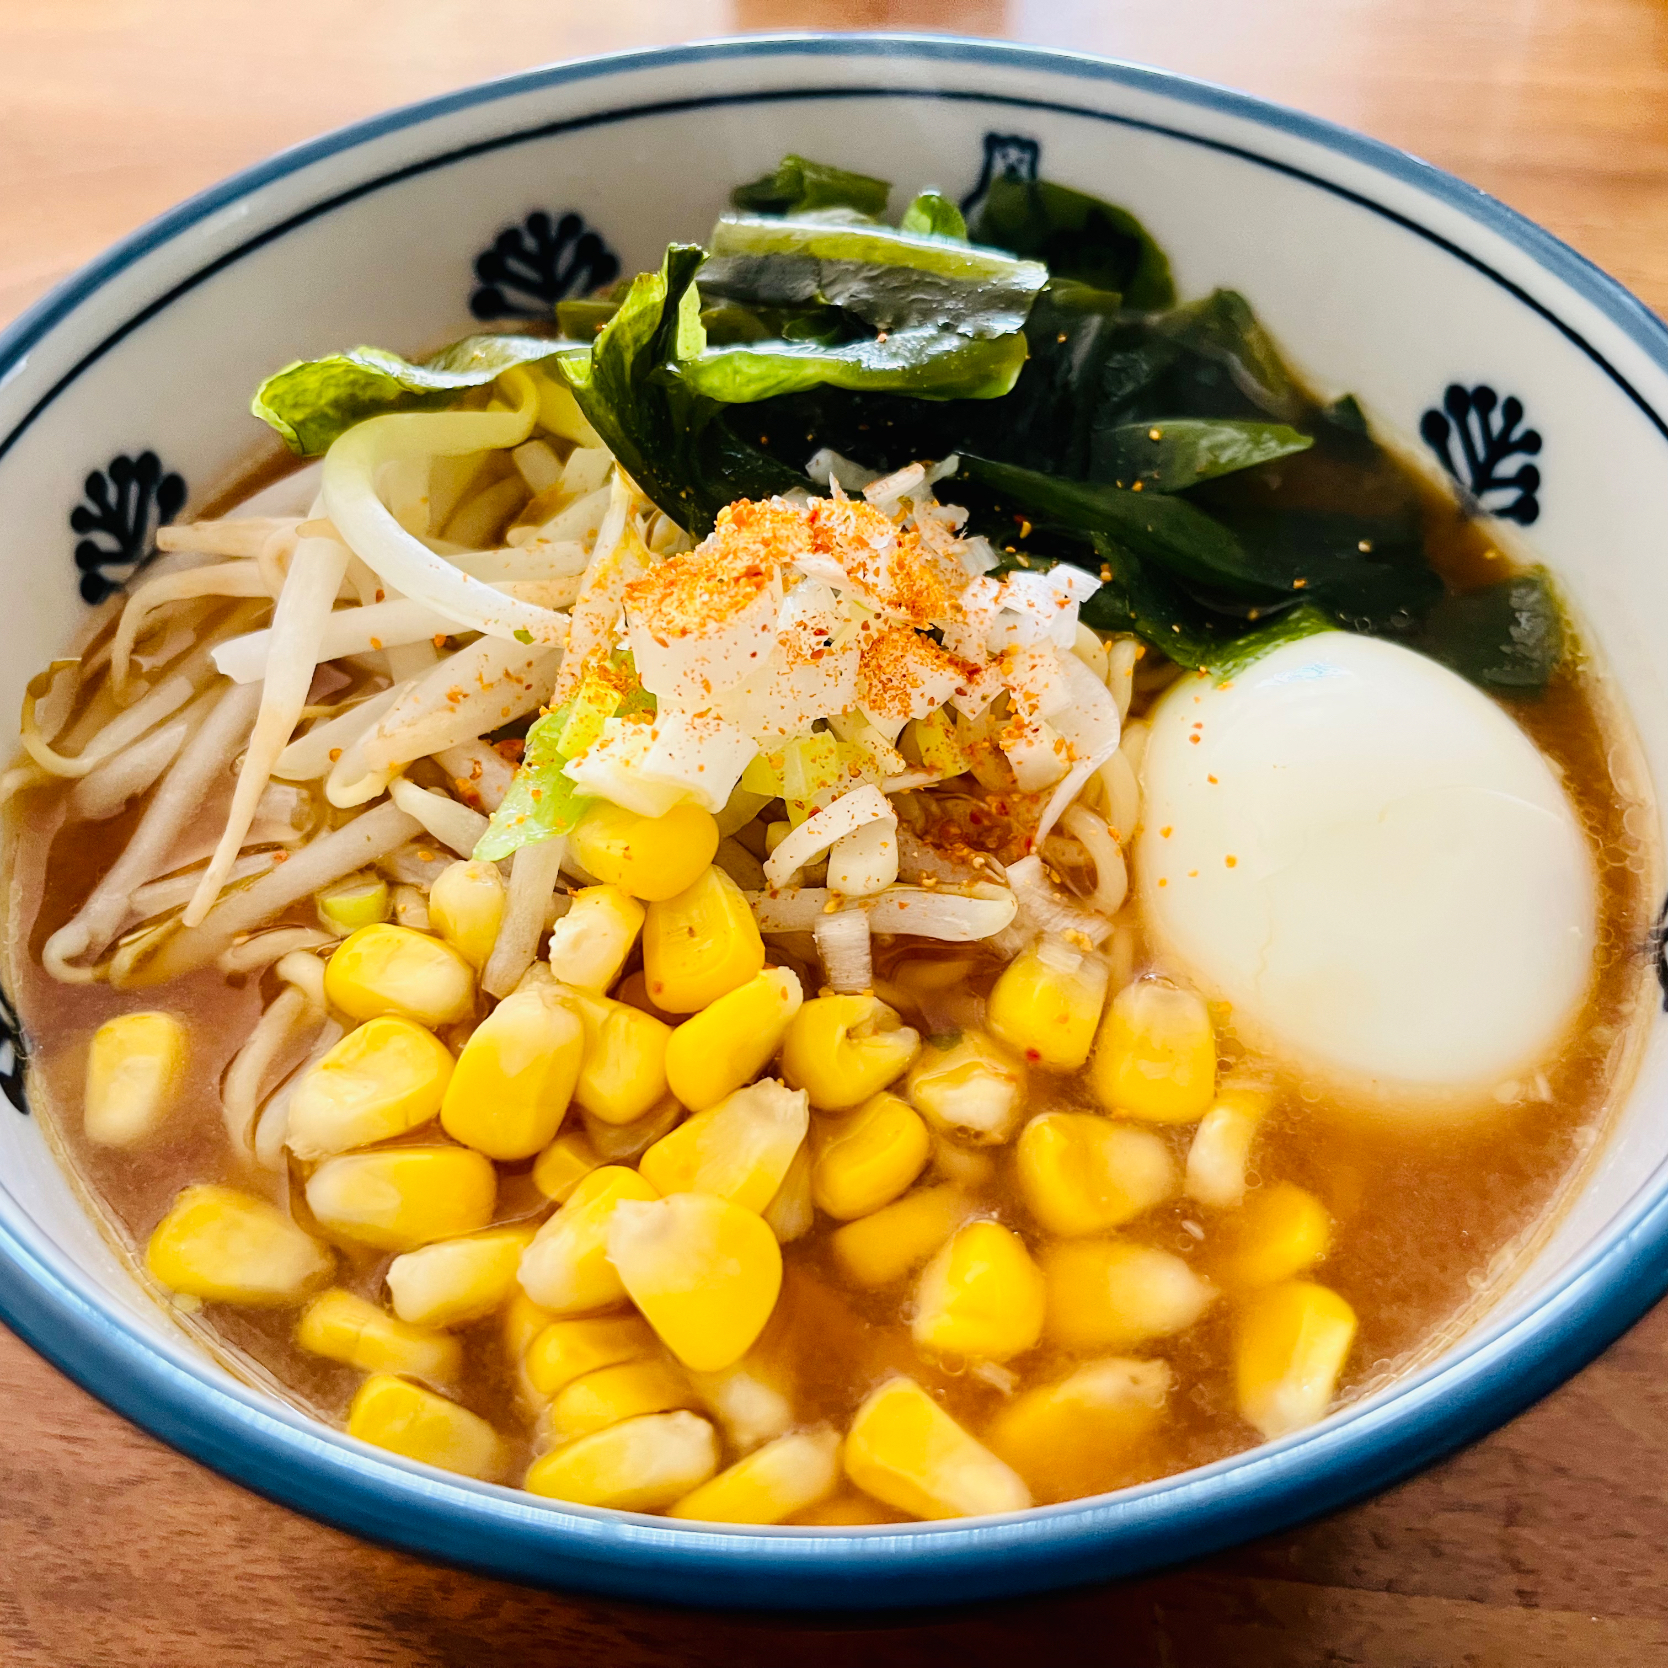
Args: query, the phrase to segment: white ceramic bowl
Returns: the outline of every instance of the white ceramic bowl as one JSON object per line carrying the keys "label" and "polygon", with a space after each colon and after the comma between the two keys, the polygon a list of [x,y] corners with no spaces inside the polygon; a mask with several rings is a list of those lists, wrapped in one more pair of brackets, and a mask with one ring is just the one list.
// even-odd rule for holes
{"label": "white ceramic bowl", "polygon": [[[9,599],[0,624],[0,712],[15,712],[25,679],[74,634],[84,608],[144,552],[157,516],[203,500],[263,438],[246,405],[262,374],[291,359],[361,342],[423,351],[503,309],[540,307],[622,270],[655,265],[668,239],[703,237],[733,183],[762,174],[790,149],[889,178],[971,196],[993,170],[1035,170],[1131,207],[1169,251],[1182,294],[1237,287],[1321,391],[1359,393],[1383,433],[1438,450],[1490,510],[1515,519],[1556,574],[1629,704],[1652,776],[1668,776],[1668,710],[1659,635],[1668,610],[1668,330],[1633,298],[1556,240],[1457,180],[1375,142],[1253,99],[1128,65],[972,41],[845,36],[721,42],[543,69],[403,109],[286,153],[182,205],[94,262],[0,336],[0,560]],[[518,1579],[694,1603],[865,1606],[982,1597],[1137,1570],[1292,1522],[1388,1482],[1509,1416],[1593,1355],[1668,1287],[1668,1041],[1659,1015],[1637,1083],[1563,1221],[1501,1303],[1437,1360],[1301,1434],[1142,1488],[1002,1519],[868,1531],[685,1529],[658,1519],[562,1507],[409,1464],[300,1417],[219,1370],[140,1291],[83,1215],[27,1112],[0,1107],[0,1313],[37,1348],[100,1397],[175,1445],[272,1496],[372,1537]]]}

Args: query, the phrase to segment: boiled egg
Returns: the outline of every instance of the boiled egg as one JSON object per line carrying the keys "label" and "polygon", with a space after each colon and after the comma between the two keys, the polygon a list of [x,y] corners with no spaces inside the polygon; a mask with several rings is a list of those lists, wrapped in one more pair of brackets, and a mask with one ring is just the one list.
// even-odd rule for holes
{"label": "boiled egg", "polygon": [[1556,1050],[1578,1013],[1593,972],[1597,891],[1592,859],[1561,778],[1507,712],[1449,669],[1404,647],[1350,633],[1328,632],[1282,646],[1221,682],[1199,673],[1176,682],[1156,705],[1142,767],[1143,809],[1136,867],[1145,926],[1159,959],[1227,1010],[1244,1043],[1356,1101],[1413,1115],[1497,1104]]}

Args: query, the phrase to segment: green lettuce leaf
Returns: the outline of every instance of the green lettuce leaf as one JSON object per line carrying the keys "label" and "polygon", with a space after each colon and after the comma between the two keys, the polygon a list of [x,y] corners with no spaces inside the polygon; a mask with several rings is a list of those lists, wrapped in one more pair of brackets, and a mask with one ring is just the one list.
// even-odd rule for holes
{"label": "green lettuce leaf", "polygon": [[920,193],[909,205],[899,223],[899,230],[906,232],[952,239],[963,242],[968,241],[966,222],[957,205],[937,191],[929,190]]}
{"label": "green lettuce leaf", "polygon": [[435,410],[452,405],[464,391],[487,385],[506,370],[584,351],[572,343],[518,335],[479,335],[465,338],[416,365],[387,350],[363,346],[317,360],[295,362],[268,377],[256,391],[251,412],[274,428],[293,452],[303,456],[320,456],[339,435],[363,419],[389,412]]}
{"label": "green lettuce leaf", "polygon": [[1090,195],[1045,181],[1000,177],[992,181],[967,228],[972,240],[1044,262],[1054,277],[1076,280],[1100,289],[1120,292],[1129,308],[1146,312],[1174,305],[1175,290],[1166,255],[1134,215]]}
{"label": "green lettuce leaf", "polygon": [[575,790],[575,784],[562,773],[567,760],[556,745],[573,705],[569,702],[537,719],[527,731],[522,761],[499,807],[495,810],[472,855],[478,860],[499,861],[524,846],[569,833],[588,804]]}
{"label": "green lettuce leaf", "polygon": [[891,187],[889,182],[790,154],[784,157],[773,172],[734,190],[730,198],[735,207],[750,213],[783,215],[842,209],[874,218],[885,214]]}

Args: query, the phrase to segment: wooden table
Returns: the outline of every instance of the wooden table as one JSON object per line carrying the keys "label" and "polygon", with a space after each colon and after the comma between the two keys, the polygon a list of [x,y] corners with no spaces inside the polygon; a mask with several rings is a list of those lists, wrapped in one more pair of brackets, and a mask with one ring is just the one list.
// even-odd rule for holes
{"label": "wooden table", "polygon": [[[1568,1386],[1492,1438],[1383,1497],[1314,1525],[1152,1580],[951,1616],[914,1617],[873,1628],[692,1615],[550,1596],[439,1569],[356,1542],[245,1493],[133,1429],[0,1332],[0,1661],[8,1668],[189,1668],[200,1665],[565,1663],[698,1668],[1081,1661],[1243,1668],[1369,1663],[1374,1668],[1611,1668],[1668,1658],[1668,1310],[1661,1309]],[[1143,59],[1293,103],[1417,151],[1501,196],[1561,234],[1659,308],[1668,303],[1668,9],[1653,0],[711,0],[19,0],[0,0],[0,312],[7,318],[112,240],[189,192],[278,148],[379,108],[550,59],[726,32],[804,27],[889,27],[986,33]]]}

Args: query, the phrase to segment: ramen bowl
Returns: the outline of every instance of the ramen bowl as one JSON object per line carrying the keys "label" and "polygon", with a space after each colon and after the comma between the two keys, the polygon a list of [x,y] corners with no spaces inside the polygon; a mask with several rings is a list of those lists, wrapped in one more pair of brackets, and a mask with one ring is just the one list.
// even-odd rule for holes
{"label": "ramen bowl", "polygon": [[[29,673],[145,560],[158,523],[211,502],[263,443],[245,411],[251,390],[273,366],[363,340],[417,352],[488,320],[532,317],[619,274],[655,266],[668,239],[702,237],[734,182],[759,175],[790,150],[896,180],[932,180],[969,206],[997,179],[1046,176],[1127,204],[1168,250],[1183,294],[1239,289],[1318,390],[1357,393],[1382,434],[1454,481],[1464,502],[1551,569],[1634,728],[1639,756],[1611,761],[1645,800],[1668,768],[1668,695],[1656,640],[1668,593],[1658,542],[1668,518],[1668,330],[1624,290],[1546,233],[1460,181],[1364,137],[1256,100],[1140,67],[990,42],[852,35],[741,40],[625,55],[530,72],[402,109],[285,153],[187,202],[99,258],[0,335],[0,550],[10,601],[0,628],[0,709],[16,711]],[[29,1110],[25,1039],[9,1018],[0,1127],[0,1315],[39,1351],[108,1404],[191,1456],[295,1509],[404,1549],[514,1580],[656,1601],[727,1606],[853,1608],[949,1603],[1131,1574],[1285,1526],[1389,1484],[1505,1420],[1587,1361],[1668,1289],[1668,1045],[1660,1015],[1646,1026],[1632,1083],[1553,1221],[1440,1345],[1313,1427],[1216,1463],[1116,1493],[1005,1516],[860,1529],[725,1529],[555,1504],[404,1461],[311,1420],[202,1352],[133,1277],[88,1216]]]}

